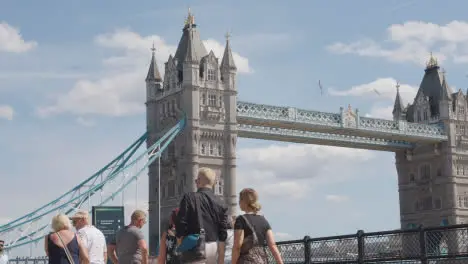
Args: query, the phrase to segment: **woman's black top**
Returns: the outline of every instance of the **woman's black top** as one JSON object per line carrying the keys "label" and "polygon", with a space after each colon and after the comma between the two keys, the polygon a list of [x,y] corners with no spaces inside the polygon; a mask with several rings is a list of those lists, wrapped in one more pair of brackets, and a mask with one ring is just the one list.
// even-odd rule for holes
{"label": "woman's black top", "polygon": [[[65,252],[64,248],[58,246],[53,242],[51,238],[51,234],[50,233],[47,237],[48,249],[48,263],[51,264],[70,264],[70,263]],[[76,235],[75,235],[73,239],[67,244],[67,247],[75,264],[79,264],[80,263],[79,252],[79,246],[78,241]]]}
{"label": "woman's black top", "polygon": [[249,214],[244,214],[242,218],[241,216],[237,217],[234,227],[235,230],[243,230],[244,232],[244,237],[251,235],[253,231],[249,228],[247,223],[245,221],[244,216],[248,220],[250,224],[254,229],[258,239],[258,242],[263,245],[266,245],[266,235],[267,231],[271,229],[271,227],[269,223],[263,215]]}

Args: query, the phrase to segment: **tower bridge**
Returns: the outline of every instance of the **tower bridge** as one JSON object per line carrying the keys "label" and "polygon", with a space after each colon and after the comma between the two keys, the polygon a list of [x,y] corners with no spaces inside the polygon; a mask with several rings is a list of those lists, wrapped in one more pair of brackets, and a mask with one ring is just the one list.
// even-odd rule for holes
{"label": "tower bridge", "polygon": [[[435,58],[431,57],[426,66],[419,90],[413,102],[404,106],[397,86],[392,121],[361,116],[359,109],[342,108],[334,114],[282,106],[274,106],[238,101],[237,71],[228,37],[221,62],[212,51],[207,51],[202,41],[193,15],[189,12],[175,55],[170,55],[164,66],[164,79],[160,73],[153,49],[146,80],[146,104],[147,130],[137,141],[110,163],[79,185],[50,203],[0,227],[0,236],[10,235],[7,241],[7,248],[13,248],[38,242],[48,230],[49,215],[58,211],[71,213],[78,208],[109,202],[126,187],[147,171],[149,178],[149,214],[150,248],[153,255],[158,243],[160,223],[165,221],[184,193],[195,189],[194,181],[200,167],[209,167],[216,171],[218,179],[215,192],[227,202],[231,214],[236,214],[237,203],[236,172],[236,144],[239,137],[368,149],[394,152],[399,186],[401,228],[419,226],[437,226],[441,223],[452,224],[468,223],[468,172],[467,97],[461,91],[453,92]],[[148,147],[142,151],[137,150],[145,140]],[[107,198],[101,198],[107,189]],[[93,200],[98,195],[101,199]]]}
{"label": "tower bridge", "polygon": [[262,139],[291,142],[334,146],[387,151],[395,151],[401,149],[411,149],[419,144],[436,144],[446,141],[448,138],[444,130],[443,123],[426,124],[412,123],[405,120],[388,120],[365,117],[360,117],[358,109],[354,110],[349,106],[347,110],[340,108],[340,113],[330,113],[299,109],[291,107],[283,107],[241,102],[237,102],[237,117],[239,136],[247,138]]}

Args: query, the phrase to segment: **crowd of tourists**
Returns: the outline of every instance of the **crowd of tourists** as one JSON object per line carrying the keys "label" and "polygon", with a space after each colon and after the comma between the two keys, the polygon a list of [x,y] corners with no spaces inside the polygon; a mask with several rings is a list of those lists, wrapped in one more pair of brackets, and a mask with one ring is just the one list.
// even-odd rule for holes
{"label": "crowd of tourists", "polygon": [[267,263],[267,248],[269,249],[277,263],[282,264],[282,259],[278,249],[269,223],[260,212],[261,206],[258,201],[258,194],[254,189],[248,188],[241,191],[239,195],[239,202],[240,208],[245,214],[235,217],[229,216],[226,204],[214,194],[213,189],[216,179],[215,171],[207,168],[201,168],[196,179],[197,191],[185,194],[180,202],[179,207],[172,212],[166,231],[162,234],[158,259],[158,264],[164,263],[171,264],[175,263],[238,264],[260,264]]}
{"label": "crowd of tourists", "polygon": [[[185,194],[181,200],[178,208],[173,210],[161,238],[157,260],[158,264],[180,264],[184,263],[199,264],[259,264],[268,263],[267,250],[269,250],[277,263],[282,264],[282,259],[275,242],[272,230],[268,221],[260,212],[261,206],[258,201],[258,194],[254,189],[248,188],[241,191],[239,195],[239,207],[245,214],[236,217],[228,215],[228,208],[224,201],[214,194],[213,189],[216,179],[215,172],[208,168],[201,168],[196,179],[197,191]],[[65,213],[54,216],[51,223],[53,231],[45,237],[44,248],[49,264],[106,264],[109,260],[114,264],[149,264],[148,247],[141,229],[146,223],[147,214],[139,209],[132,213],[130,224],[119,230],[111,241],[106,241],[104,234],[90,223],[88,212],[84,211],[79,211],[70,218]],[[8,258],[3,249],[4,241],[0,240],[0,264],[8,264]],[[76,232],[72,231],[72,226],[76,228]]]}

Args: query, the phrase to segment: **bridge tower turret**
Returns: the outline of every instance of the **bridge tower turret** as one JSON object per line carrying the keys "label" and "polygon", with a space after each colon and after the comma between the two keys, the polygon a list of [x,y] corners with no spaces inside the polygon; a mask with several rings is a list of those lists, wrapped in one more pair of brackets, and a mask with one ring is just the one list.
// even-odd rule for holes
{"label": "bridge tower turret", "polygon": [[400,95],[400,87],[399,83],[397,83],[396,88],[397,91],[395,99],[394,106],[392,113],[393,114],[393,118],[395,121],[402,120],[406,120],[406,110],[403,103],[402,99]]}
{"label": "bridge tower turret", "polygon": [[468,139],[466,131],[468,125],[467,118],[467,97],[460,91],[455,94],[447,83],[445,72],[439,68],[437,61],[432,55],[426,65],[425,73],[414,101],[406,108],[406,121],[428,124],[439,123],[443,125],[448,135],[448,141],[443,143],[427,145],[417,145],[412,151],[401,151],[396,153],[396,166],[398,174],[400,203],[401,227],[405,229],[420,226],[437,226],[441,225],[467,223],[468,217],[464,216],[468,211],[468,185],[462,183],[462,177],[468,175]]}
{"label": "bridge tower turret", "polygon": [[[148,129],[153,143],[161,135],[163,130],[176,123],[181,114],[185,114],[187,122],[184,130],[169,147],[161,159],[161,219],[162,227],[166,226],[171,211],[178,206],[181,197],[185,192],[196,190],[195,181],[199,167],[208,167],[214,170],[218,177],[214,192],[225,200],[230,209],[230,213],[234,215],[237,207],[236,188],[236,146],[237,136],[236,103],[237,92],[236,85],[236,70],[228,38],[221,65],[212,51],[208,52],[200,38],[194,15],[189,11],[183,29],[183,33],[174,56],[170,55],[165,67],[163,86],[157,94],[155,100],[157,106],[152,108],[147,107],[148,115]],[[155,162],[149,169],[149,194],[150,208],[149,221],[150,243],[150,252],[154,254],[158,244],[159,235],[158,230],[158,166]]]}

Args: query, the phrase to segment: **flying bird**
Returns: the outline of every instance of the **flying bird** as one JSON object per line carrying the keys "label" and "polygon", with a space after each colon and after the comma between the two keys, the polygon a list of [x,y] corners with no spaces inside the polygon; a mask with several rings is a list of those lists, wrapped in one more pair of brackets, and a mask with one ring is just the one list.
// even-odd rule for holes
{"label": "flying bird", "polygon": [[377,89],[373,88],[373,90],[376,94],[380,96],[381,94]]}
{"label": "flying bird", "polygon": [[321,84],[321,82],[319,79],[318,84],[320,89],[321,95],[322,97],[323,95],[323,88]]}

